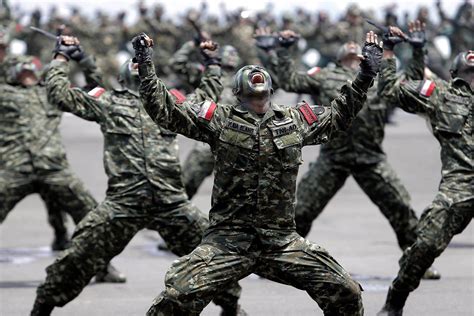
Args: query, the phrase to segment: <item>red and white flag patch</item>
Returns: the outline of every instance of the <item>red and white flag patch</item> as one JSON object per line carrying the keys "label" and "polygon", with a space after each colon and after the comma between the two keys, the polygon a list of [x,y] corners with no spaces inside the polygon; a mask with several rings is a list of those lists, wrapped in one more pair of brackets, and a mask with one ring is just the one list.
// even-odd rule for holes
{"label": "red and white flag patch", "polygon": [[420,89],[420,94],[426,97],[430,97],[434,90],[436,86],[434,82],[430,80],[426,80],[421,84]]}
{"label": "red and white flag patch", "polygon": [[309,76],[313,76],[318,73],[320,72],[321,68],[319,67],[314,67],[310,69],[307,72],[307,73]]}
{"label": "red and white flag patch", "polygon": [[311,108],[307,102],[304,102],[304,104],[298,107],[298,109],[301,113],[308,124],[311,125],[316,122],[318,121],[318,119],[316,115]]}
{"label": "red and white flag patch", "polygon": [[198,117],[202,118],[208,121],[210,121],[212,118],[217,107],[216,103],[215,103],[212,101],[208,100],[204,102],[198,114]]}
{"label": "red and white flag patch", "polygon": [[186,96],[178,90],[176,89],[171,89],[170,92],[175,98],[177,104],[181,104],[185,102],[186,100]]}
{"label": "red and white flag patch", "polygon": [[95,98],[99,98],[106,90],[104,88],[97,86],[88,92],[88,96],[89,95]]}

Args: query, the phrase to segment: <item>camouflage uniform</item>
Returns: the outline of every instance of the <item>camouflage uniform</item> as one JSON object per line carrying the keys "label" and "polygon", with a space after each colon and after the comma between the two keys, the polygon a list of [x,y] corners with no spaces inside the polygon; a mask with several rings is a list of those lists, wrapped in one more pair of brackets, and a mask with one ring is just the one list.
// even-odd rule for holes
{"label": "camouflage uniform", "polygon": [[[424,211],[418,225],[418,237],[413,245],[407,248],[399,262],[400,268],[398,275],[392,284],[392,290],[407,294],[417,288],[424,272],[444,250],[455,235],[460,233],[467,227],[474,215],[474,200],[472,190],[474,181],[473,172],[474,168],[472,156],[473,140],[472,136],[473,120],[473,92],[470,86],[461,80],[454,79],[449,82],[441,80],[432,81],[426,80],[404,80],[401,84],[397,82],[395,59],[387,59],[382,61],[381,88],[384,97],[397,104],[407,112],[420,114],[426,116],[432,128],[433,133],[441,145],[442,177],[438,193],[433,201]],[[419,72],[423,71],[423,63],[421,59],[420,66]]]}
{"label": "camouflage uniform", "polygon": [[197,315],[208,304],[216,290],[255,272],[271,280],[287,284],[306,291],[328,315],[363,315],[360,287],[337,262],[322,248],[300,237],[295,231],[294,212],[295,185],[298,168],[302,162],[301,151],[302,146],[322,143],[331,138],[336,130],[347,128],[362,106],[371,79],[356,79],[352,85],[343,87],[341,95],[327,107],[311,107],[307,104],[300,104],[298,108],[282,108],[274,103],[263,117],[252,113],[241,105],[217,105],[210,100],[199,104],[187,102],[176,104],[161,80],[157,79],[151,63],[140,64],[141,89],[140,93],[146,109],[155,122],[183,135],[210,144],[215,158],[215,177],[210,215],[210,226],[204,236],[202,243],[190,254],[175,261],[166,276],[166,289],[154,302],[147,315]]}
{"label": "camouflage uniform", "polygon": [[[348,131],[339,133],[331,142],[322,146],[318,159],[310,165],[308,172],[304,175],[298,186],[296,213],[295,218],[298,232],[304,237],[309,233],[312,223],[323,210],[326,205],[343,185],[348,177],[352,175],[356,181],[389,221],[396,234],[399,245],[403,249],[413,243],[416,237],[416,231],[417,218],[409,203],[409,196],[407,191],[388,162],[382,146],[387,109],[384,103],[377,97],[377,88],[369,89],[367,101]],[[341,66],[331,69],[314,69],[305,74],[296,73],[287,50],[280,50],[279,54],[280,84],[287,91],[313,94],[324,105],[338,95],[339,88],[348,80],[354,80],[355,72]]]}
{"label": "camouflage uniform", "polygon": [[[136,92],[126,89],[109,92],[97,87],[89,93],[69,87],[68,72],[68,64],[57,61],[53,61],[47,75],[47,86],[50,100],[62,110],[70,112],[84,119],[99,123],[104,136],[104,165],[108,179],[108,187],[105,200],[80,223],[73,236],[72,244],[53,264],[48,267],[46,280],[37,290],[37,302],[55,306],[63,306],[78,295],[98,270],[122,251],[139,230],[146,228],[156,230],[167,243],[171,251],[180,256],[187,254],[197,246],[208,223],[206,217],[194,206],[188,200],[182,183],[177,144],[174,133],[158,128],[143,109]],[[203,88],[197,90],[195,98],[200,101],[209,96],[216,97],[222,88],[215,82],[220,72],[218,68],[209,70],[203,81]],[[236,304],[241,288],[236,284],[215,301],[220,305]]]}
{"label": "camouflage uniform", "polygon": [[[70,214],[76,224],[98,204],[85,188],[83,184],[74,174],[70,168],[60,134],[59,129],[62,113],[47,101],[45,88],[39,85],[28,87],[5,84],[0,84],[0,208],[0,224],[4,221],[8,214],[18,202],[28,195],[38,193],[44,201],[48,212],[48,220],[55,231],[56,239],[67,238],[67,231],[63,212]],[[28,57],[8,58],[2,65],[12,66],[20,60],[29,60],[29,56]],[[8,81],[12,78],[5,78],[2,69],[2,81]]]}

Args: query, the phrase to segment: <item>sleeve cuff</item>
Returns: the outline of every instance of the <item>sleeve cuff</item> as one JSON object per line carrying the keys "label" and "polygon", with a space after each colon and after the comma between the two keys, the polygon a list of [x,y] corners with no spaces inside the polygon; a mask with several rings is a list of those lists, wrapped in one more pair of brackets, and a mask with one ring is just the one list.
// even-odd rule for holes
{"label": "sleeve cuff", "polygon": [[139,69],[138,67],[139,73],[139,77],[141,78],[145,78],[151,75],[154,75],[155,73],[154,65],[150,62],[146,62],[146,63],[139,64]]}

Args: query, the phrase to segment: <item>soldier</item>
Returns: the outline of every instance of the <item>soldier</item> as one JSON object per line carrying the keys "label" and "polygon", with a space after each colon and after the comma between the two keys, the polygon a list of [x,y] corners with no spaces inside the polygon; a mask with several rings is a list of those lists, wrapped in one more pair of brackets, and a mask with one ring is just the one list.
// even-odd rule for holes
{"label": "soldier", "polygon": [[[138,97],[138,74],[131,60],[122,66],[119,78],[123,88],[109,92],[98,86],[88,93],[79,89],[71,88],[68,76],[68,59],[79,60],[86,58],[76,37],[63,37],[56,47],[56,55],[47,74],[48,99],[60,108],[87,120],[99,123],[104,136],[104,166],[109,179],[106,199],[80,223],[73,236],[70,247],[48,268],[45,282],[38,287],[36,300],[31,315],[50,315],[55,306],[63,306],[78,296],[98,269],[122,251],[139,230],[146,228],[155,230],[163,237],[171,251],[181,256],[190,252],[198,245],[208,222],[205,216],[188,200],[182,182],[175,135],[162,128],[157,129],[155,124],[143,109]],[[218,79],[220,72],[216,59],[211,57],[217,45],[208,42],[201,45],[209,65],[203,77],[201,86],[192,98],[197,102],[208,97],[216,98],[222,89]],[[240,288],[237,283],[215,299],[215,303],[223,307],[223,315],[237,315],[239,308],[237,301],[240,294]],[[177,102],[183,102],[187,98],[174,91]]]}
{"label": "soldier", "polygon": [[[295,218],[298,233],[307,237],[314,220],[318,217],[328,203],[344,184],[347,178],[351,175],[388,220],[394,231],[401,249],[405,249],[415,241],[417,220],[415,213],[411,207],[409,194],[388,162],[382,144],[387,112],[387,106],[378,98],[376,87],[369,89],[366,103],[348,130],[340,133],[330,143],[322,145],[319,157],[311,166],[298,185]],[[353,41],[340,46],[337,56],[337,66],[333,69],[321,69],[316,67],[305,73],[296,73],[287,49],[279,49],[279,77],[282,88],[290,92],[312,94],[321,104],[326,104],[337,96],[340,88],[348,80],[352,80],[356,77],[361,55],[361,47]],[[424,277],[431,279],[439,279],[441,275],[434,269],[429,269]],[[280,35],[286,37],[297,36],[293,31],[284,31]]]}
{"label": "soldier", "polygon": [[362,106],[366,92],[376,75],[382,54],[376,35],[368,32],[364,53],[365,58],[361,65],[361,72],[351,85],[343,86],[341,95],[328,106],[311,107],[306,103],[299,104],[298,108],[281,107],[270,102],[272,91],[271,78],[264,68],[252,65],[241,68],[234,77],[234,93],[238,100],[234,105],[217,104],[209,100],[201,103],[185,102],[177,104],[162,82],[157,78],[151,62],[151,40],[144,34],[137,36],[133,41],[141,81],[140,92],[146,110],[157,123],[173,131],[209,144],[215,157],[215,178],[210,216],[210,224],[200,245],[190,254],[175,261],[166,276],[166,289],[153,303],[147,315],[198,315],[210,301],[216,291],[254,272],[268,278],[306,291],[319,305],[327,315],[362,315],[363,310],[360,287],[338,263],[323,248],[304,239],[296,233],[294,219],[294,193],[298,167],[301,162],[301,148],[305,145],[312,145],[324,142],[331,138],[337,130],[346,129]]}
{"label": "soldier", "polygon": [[[395,61],[392,50],[387,50],[384,54],[383,67],[380,84],[383,97],[398,105],[407,112],[420,114],[427,117],[433,132],[441,147],[442,177],[438,193],[433,201],[424,211],[418,225],[418,236],[415,242],[406,250],[399,261],[400,269],[389,290],[385,304],[378,315],[398,316],[402,315],[404,306],[409,294],[418,287],[423,273],[446,248],[454,235],[461,233],[473,219],[474,199],[472,192],[474,166],[472,156],[473,141],[472,134],[473,93],[474,85],[474,50],[461,53],[454,59],[451,69],[452,79],[448,82],[441,80],[397,80]],[[415,56],[419,74],[423,74],[423,55],[421,51],[425,41],[420,41],[417,48],[420,53]],[[392,35],[402,36],[402,31],[392,27]]]}
{"label": "soldier", "polygon": [[[190,200],[197,191],[204,180],[213,173],[214,166],[214,159],[209,146],[203,142],[198,142],[187,156],[183,166],[183,179],[187,194]],[[241,62],[238,52],[233,46],[226,45],[220,49],[220,59],[222,67],[222,83],[224,88],[218,100],[225,104],[234,104],[235,98],[232,92],[232,81],[234,73]],[[203,65],[198,62],[192,62],[192,55],[196,48],[195,41],[189,41],[183,45],[181,49],[177,51],[173,57],[171,67],[175,72],[187,77],[187,81],[195,81],[202,76]]]}
{"label": "soldier", "polygon": [[[53,243],[53,249],[58,250],[66,248],[68,244],[67,232],[62,221],[62,211],[67,212],[73,219],[76,224],[90,211],[98,204],[71,170],[60,138],[59,127],[62,113],[47,101],[44,87],[39,84],[37,66],[33,61],[33,57],[22,57],[17,60],[10,79],[14,85],[6,84],[1,84],[0,115],[0,224],[4,221],[8,214],[18,202],[28,195],[38,192],[44,201],[48,210],[50,223],[55,229],[55,239]],[[96,282],[125,282],[125,277],[112,267],[105,266],[96,274]]]}

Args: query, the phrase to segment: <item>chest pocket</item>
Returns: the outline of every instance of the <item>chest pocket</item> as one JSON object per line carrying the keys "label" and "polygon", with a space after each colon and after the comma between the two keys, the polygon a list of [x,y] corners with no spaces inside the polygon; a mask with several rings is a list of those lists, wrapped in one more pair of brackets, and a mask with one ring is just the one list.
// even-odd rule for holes
{"label": "chest pocket", "polygon": [[138,113],[138,108],[134,107],[118,105],[115,104],[111,106],[108,112],[109,114],[109,118],[106,123],[106,133],[130,135],[132,132],[132,130],[136,124],[134,121]]}
{"label": "chest pocket", "polygon": [[471,97],[464,97],[446,93],[444,97],[444,102],[440,104],[436,112],[437,120],[436,126],[436,130],[456,134],[461,134],[464,125],[469,114],[469,106],[471,102]]}
{"label": "chest pocket", "polygon": [[222,131],[219,138],[219,144],[217,152],[217,160],[229,165],[238,170],[244,170],[251,165],[251,162],[255,160],[255,152],[253,151],[256,141],[255,136],[256,138],[257,129],[256,127],[236,122],[230,119],[229,119],[225,127]]}
{"label": "chest pocket", "polygon": [[270,127],[271,132],[273,137],[273,141],[277,149],[278,154],[283,168],[288,169],[296,168],[303,163],[301,150],[302,144],[302,138],[295,123],[292,123],[280,126]]}

